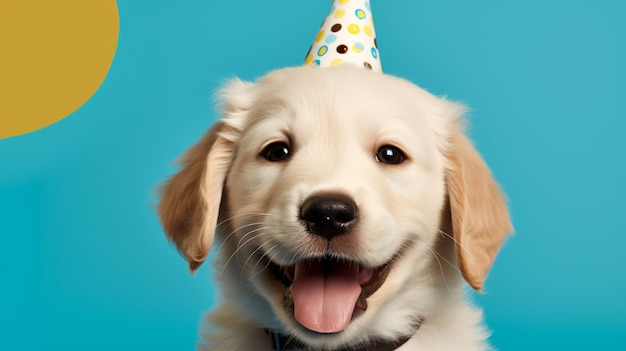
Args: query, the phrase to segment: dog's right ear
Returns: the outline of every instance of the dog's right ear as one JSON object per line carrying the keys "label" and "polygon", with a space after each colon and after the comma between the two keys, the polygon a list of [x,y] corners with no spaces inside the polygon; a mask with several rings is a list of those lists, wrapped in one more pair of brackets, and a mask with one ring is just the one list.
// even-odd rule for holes
{"label": "dog's right ear", "polygon": [[157,209],[167,238],[174,243],[189,263],[189,268],[193,272],[203,263],[213,242],[225,182],[234,154],[235,146],[246,120],[247,112],[254,103],[253,90],[255,84],[234,79],[221,90],[219,96],[223,105],[224,118],[210,129],[201,140],[181,157],[180,162],[183,168],[160,188],[161,198]]}

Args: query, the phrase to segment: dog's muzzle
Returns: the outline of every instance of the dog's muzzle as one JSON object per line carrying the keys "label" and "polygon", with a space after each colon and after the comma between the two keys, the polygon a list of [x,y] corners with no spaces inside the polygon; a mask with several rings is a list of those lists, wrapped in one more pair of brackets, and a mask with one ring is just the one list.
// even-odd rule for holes
{"label": "dog's muzzle", "polygon": [[323,334],[329,334],[341,332],[347,328],[352,320],[367,310],[367,298],[379,289],[386,279],[396,256],[380,266],[374,267],[367,265],[355,258],[348,258],[336,250],[337,246],[342,246],[342,241],[349,242],[354,240],[347,237],[354,234],[359,221],[359,213],[357,204],[352,198],[344,194],[327,192],[313,194],[304,200],[300,208],[299,219],[302,225],[316,242],[325,241],[329,247],[326,252],[318,252],[302,258],[290,266],[280,266],[270,261],[268,265],[275,278],[287,288],[285,308],[292,309],[295,320],[302,326],[311,331]]}

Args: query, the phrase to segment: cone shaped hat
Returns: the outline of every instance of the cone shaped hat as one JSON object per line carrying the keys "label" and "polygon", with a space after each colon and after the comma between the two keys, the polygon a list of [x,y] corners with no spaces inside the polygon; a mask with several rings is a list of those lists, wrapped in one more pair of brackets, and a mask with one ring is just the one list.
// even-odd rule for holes
{"label": "cone shaped hat", "polygon": [[328,14],[317,35],[305,60],[304,64],[325,67],[348,63],[378,72],[382,72],[382,68],[378,48],[371,9],[370,1],[362,0],[334,0]]}

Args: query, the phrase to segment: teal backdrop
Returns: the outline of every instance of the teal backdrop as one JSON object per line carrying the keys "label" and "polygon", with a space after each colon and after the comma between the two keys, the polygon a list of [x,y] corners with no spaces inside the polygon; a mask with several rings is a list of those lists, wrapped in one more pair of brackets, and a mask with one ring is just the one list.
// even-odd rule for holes
{"label": "teal backdrop", "polygon": [[[251,80],[277,68],[301,64],[331,1],[119,0],[120,28],[118,48],[107,78],[92,98],[73,114],[48,128],[0,141],[0,350],[193,350],[201,314],[215,304],[215,288],[207,264],[194,276],[189,275],[184,261],[165,239],[152,206],[155,186],[177,169],[171,161],[192,145],[219,116],[212,108],[212,93],[227,79],[236,75]],[[516,233],[504,246],[486,285],[487,295],[473,297],[485,309],[493,344],[503,351],[550,350],[626,350],[626,204],[626,2],[619,0],[541,0],[513,1],[479,0],[374,0],[372,4],[384,71],[406,78],[436,94],[470,105],[471,135],[509,197]]]}

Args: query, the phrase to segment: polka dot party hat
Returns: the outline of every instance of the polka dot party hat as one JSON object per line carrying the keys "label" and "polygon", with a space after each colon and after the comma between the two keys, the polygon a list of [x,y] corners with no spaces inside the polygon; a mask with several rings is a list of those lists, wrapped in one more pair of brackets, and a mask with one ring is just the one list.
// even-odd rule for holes
{"label": "polka dot party hat", "polygon": [[382,68],[379,55],[371,10],[370,1],[360,0],[334,0],[330,10],[314,41],[304,63],[306,65],[317,65],[323,67],[333,66],[345,63],[351,63],[378,72],[382,72]]}

